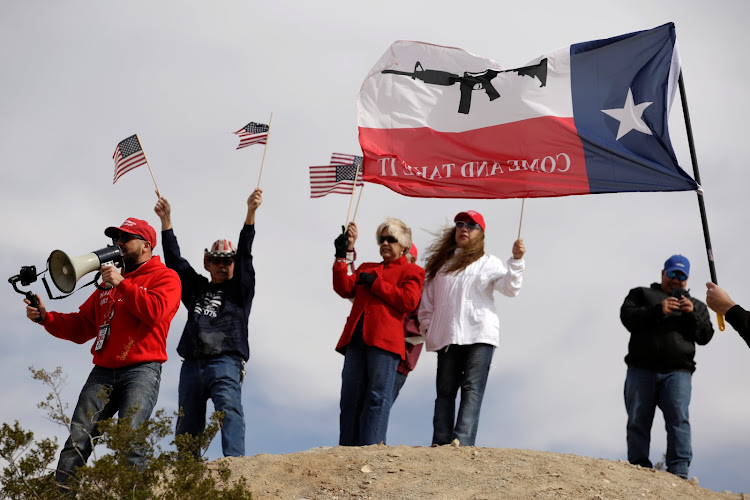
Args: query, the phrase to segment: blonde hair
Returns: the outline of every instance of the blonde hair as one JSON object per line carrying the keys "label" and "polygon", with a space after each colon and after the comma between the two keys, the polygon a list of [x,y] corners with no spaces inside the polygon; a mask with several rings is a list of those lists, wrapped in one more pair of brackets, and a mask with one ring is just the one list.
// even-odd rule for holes
{"label": "blonde hair", "polygon": [[412,243],[412,231],[404,222],[399,219],[393,218],[386,218],[386,220],[378,226],[376,233],[376,241],[379,245],[379,239],[384,229],[388,229],[389,234],[395,237],[398,242],[404,249],[404,253],[407,253],[411,247]]}
{"label": "blonde hair", "polygon": [[439,239],[427,249],[425,265],[426,279],[434,278],[440,272],[446,274],[457,273],[463,270],[484,255],[484,231],[480,231],[479,235],[470,241],[469,245],[460,252],[456,253],[458,246],[455,240],[456,229],[454,225],[445,229]]}

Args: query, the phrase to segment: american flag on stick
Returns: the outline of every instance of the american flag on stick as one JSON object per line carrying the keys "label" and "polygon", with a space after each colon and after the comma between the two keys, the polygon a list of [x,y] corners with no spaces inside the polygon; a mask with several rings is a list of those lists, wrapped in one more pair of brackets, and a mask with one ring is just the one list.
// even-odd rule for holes
{"label": "american flag on stick", "polygon": [[269,130],[269,125],[254,122],[250,122],[244,127],[234,133],[238,135],[240,139],[240,143],[236,149],[240,149],[257,144],[266,144]]}
{"label": "american flag on stick", "polygon": [[356,186],[363,186],[362,173],[362,169],[363,157],[359,156],[345,155],[338,156],[349,156],[352,160],[347,164],[336,164],[334,158],[338,154],[334,154],[331,161],[332,165],[320,166],[309,166],[310,176],[311,198],[316,198],[324,196],[331,193],[352,194],[356,174]]}
{"label": "american flag on stick", "polygon": [[346,154],[338,153],[332,153],[331,159],[330,161],[332,165],[351,165],[356,163],[354,162],[358,162],[361,167],[363,158],[362,156],[358,156]]}
{"label": "american flag on stick", "polygon": [[124,174],[142,165],[147,164],[146,158],[136,133],[133,135],[118,143],[113,156],[115,167],[113,184]]}

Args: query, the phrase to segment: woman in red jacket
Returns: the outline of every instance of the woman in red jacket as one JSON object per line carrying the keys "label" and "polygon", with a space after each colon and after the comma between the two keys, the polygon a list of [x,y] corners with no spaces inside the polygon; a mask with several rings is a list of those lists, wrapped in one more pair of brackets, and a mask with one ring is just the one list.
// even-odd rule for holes
{"label": "woman in red jacket", "polygon": [[342,298],[354,298],[352,309],[336,349],[345,355],[340,402],[340,446],[355,446],[376,444],[385,442],[397,366],[405,355],[403,324],[404,317],[418,305],[424,280],[424,269],[407,261],[405,254],[411,246],[411,230],[399,219],[388,219],[377,228],[376,236],[383,261],[379,263],[364,263],[351,275],[347,274],[346,253],[349,242],[347,234],[343,232],[335,239],[336,257],[333,267],[333,288]]}

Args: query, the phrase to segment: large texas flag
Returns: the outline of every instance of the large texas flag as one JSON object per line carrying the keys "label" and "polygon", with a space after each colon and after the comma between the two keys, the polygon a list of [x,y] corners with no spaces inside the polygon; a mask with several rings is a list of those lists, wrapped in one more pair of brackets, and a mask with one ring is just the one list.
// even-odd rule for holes
{"label": "large texas flag", "polygon": [[492,60],[459,49],[417,42],[399,41],[392,45],[368,74],[358,96],[358,120],[360,144],[364,154],[363,180],[382,184],[401,194],[419,197],[463,198],[496,198],[545,197],[612,192],[699,190],[697,183],[679,166],[668,135],[668,117],[680,71],[674,24],[670,23],[657,28],[608,39],[576,44],[540,57],[519,68],[504,69]]}

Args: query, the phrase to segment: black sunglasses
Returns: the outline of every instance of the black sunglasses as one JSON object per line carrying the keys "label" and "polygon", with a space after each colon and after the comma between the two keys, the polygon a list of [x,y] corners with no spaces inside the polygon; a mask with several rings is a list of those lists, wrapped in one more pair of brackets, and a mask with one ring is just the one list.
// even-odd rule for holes
{"label": "black sunglasses", "polygon": [[231,257],[210,257],[209,262],[216,265],[222,265],[226,267],[234,263],[234,259]]}
{"label": "black sunglasses", "polygon": [[387,235],[389,236],[380,236],[378,240],[380,245],[381,244],[385,243],[383,242],[388,242],[389,244],[393,244],[398,242],[397,238],[391,235]]}
{"label": "black sunglasses", "polygon": [[460,229],[465,227],[470,231],[472,231],[476,229],[481,229],[481,225],[474,223],[470,223],[462,221],[459,221],[455,223],[455,228]]}
{"label": "black sunglasses", "polygon": [[684,274],[680,272],[676,271],[670,271],[666,273],[666,276],[671,279],[678,279],[679,281],[683,281],[687,280],[687,276]]}
{"label": "black sunglasses", "polygon": [[120,232],[117,238],[113,238],[113,240],[116,244],[119,241],[126,243],[134,239],[138,239],[144,241],[146,240],[142,237],[142,236],[124,232]]}

